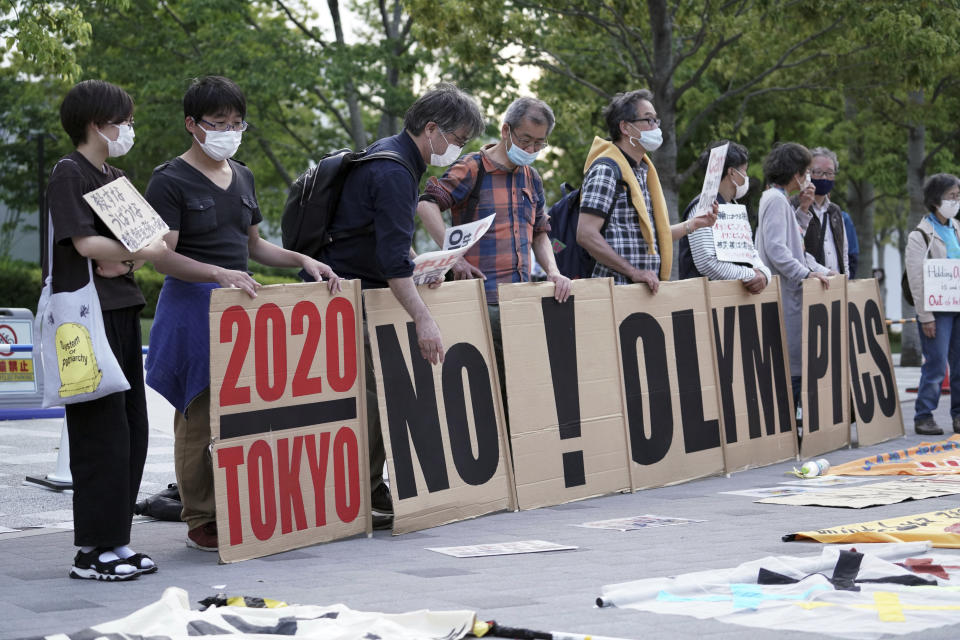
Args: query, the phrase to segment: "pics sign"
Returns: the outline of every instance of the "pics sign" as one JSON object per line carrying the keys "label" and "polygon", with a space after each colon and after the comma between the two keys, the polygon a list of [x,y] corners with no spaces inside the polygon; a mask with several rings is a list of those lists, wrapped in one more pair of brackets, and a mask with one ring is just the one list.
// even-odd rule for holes
{"label": "pics sign", "polygon": [[628,489],[631,485],[628,464],[628,446],[621,401],[621,377],[614,319],[611,278],[574,280],[570,297],[563,303],[555,302],[553,283],[500,285],[499,293],[508,404],[518,501],[521,509],[537,508]]}
{"label": "pics sign", "polygon": [[847,304],[849,324],[849,352],[850,380],[859,446],[867,446],[905,435],[886,325],[877,283],[875,279],[847,281]]}
{"label": "pics sign", "polygon": [[239,289],[215,289],[210,302],[211,387],[211,426],[220,557],[225,563],[242,560],[371,531],[368,448],[366,432],[359,281],[342,281],[343,293],[331,296],[325,283],[291,284],[262,287],[253,299]]}
{"label": "pics sign", "polygon": [[614,287],[615,316],[619,337],[625,411],[632,462],[632,486],[634,490],[667,485],[722,472],[724,467],[720,436],[720,402],[711,325],[704,278],[663,283],[655,296],[644,283]]}
{"label": "pics sign", "polygon": [[419,292],[440,329],[446,353],[442,364],[434,366],[420,355],[415,325],[389,289],[376,289],[363,292],[373,356],[381,421],[395,514],[394,533],[410,532],[506,509],[515,510],[512,471],[482,280],[449,282],[436,289],[420,288]]}
{"label": "pics sign", "polygon": [[810,277],[803,281],[802,378],[801,402],[802,412],[802,434],[801,455],[806,458],[835,450],[850,444],[849,383],[849,353],[848,349],[849,329],[847,319],[846,288],[847,280],[843,275],[829,278],[830,287],[826,290],[820,280]]}
{"label": "pics sign", "polygon": [[778,276],[774,278],[760,294],[750,294],[739,281],[716,281],[707,283],[712,315],[712,325],[722,409],[723,450],[726,472],[730,472],[772,464],[797,457],[797,440],[794,428],[795,418],[786,339],[783,320]]}

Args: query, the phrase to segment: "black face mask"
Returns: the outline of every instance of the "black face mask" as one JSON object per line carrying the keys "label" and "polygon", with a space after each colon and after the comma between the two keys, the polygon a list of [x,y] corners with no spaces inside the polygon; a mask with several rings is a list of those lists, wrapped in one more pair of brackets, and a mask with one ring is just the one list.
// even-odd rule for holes
{"label": "black face mask", "polygon": [[811,181],[815,187],[815,195],[826,195],[830,193],[834,185],[835,181],[830,179],[812,179]]}

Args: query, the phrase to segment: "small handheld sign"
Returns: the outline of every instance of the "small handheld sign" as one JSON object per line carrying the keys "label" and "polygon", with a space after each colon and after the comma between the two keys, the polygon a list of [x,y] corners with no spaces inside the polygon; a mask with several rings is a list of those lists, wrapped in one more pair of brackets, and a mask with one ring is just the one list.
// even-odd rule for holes
{"label": "small handheld sign", "polygon": [[123,176],[105,185],[84,195],[85,200],[127,250],[133,252],[139,251],[167,233],[170,228],[124,175]]}

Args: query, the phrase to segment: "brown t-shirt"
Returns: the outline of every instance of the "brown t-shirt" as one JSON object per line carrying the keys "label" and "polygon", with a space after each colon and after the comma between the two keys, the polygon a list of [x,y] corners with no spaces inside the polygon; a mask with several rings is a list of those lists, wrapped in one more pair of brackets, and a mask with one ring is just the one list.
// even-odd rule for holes
{"label": "brown t-shirt", "polygon": [[[46,191],[46,200],[53,224],[53,292],[75,291],[88,283],[87,259],[78,253],[72,244],[72,238],[100,235],[113,239],[117,239],[81,196],[122,176],[123,172],[105,163],[102,171],[93,166],[81,153],[75,151],[62,158],[54,167]],[[111,310],[144,305],[144,299],[132,274],[113,278],[102,278],[94,272],[93,276],[102,310]],[[43,269],[45,279],[48,259],[44,246]]]}

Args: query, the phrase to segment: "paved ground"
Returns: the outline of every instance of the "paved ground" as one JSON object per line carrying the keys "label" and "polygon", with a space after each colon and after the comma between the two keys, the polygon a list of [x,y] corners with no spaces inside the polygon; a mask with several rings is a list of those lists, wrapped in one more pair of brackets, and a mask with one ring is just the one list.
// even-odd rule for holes
{"label": "paved ground", "polygon": [[[234,595],[266,596],[300,604],[344,604],[357,609],[396,612],[418,609],[473,608],[484,618],[514,626],[630,638],[647,637],[717,639],[783,637],[810,640],[812,634],[777,633],[691,618],[594,607],[594,601],[603,584],[730,566],[770,554],[819,555],[820,544],[780,542],[784,533],[958,506],[956,497],[856,510],[757,504],[747,497],[718,494],[723,491],[769,486],[782,481],[793,462],[629,495],[617,495],[533,511],[499,514],[396,537],[384,532],[236,564],[218,565],[217,555],[188,549],[184,544],[185,525],[150,521],[134,526],[133,547],[152,554],[161,571],[129,583],[105,584],[66,578],[74,550],[72,545],[70,497],[22,484],[23,477],[54,471],[61,422],[41,420],[0,423],[0,610],[5,621],[0,626],[0,640],[72,631],[125,615],[157,599],[167,586],[185,587],[193,602],[221,591]],[[151,495],[173,480],[171,409],[156,396],[151,398],[151,443],[142,495]],[[428,551],[425,547],[501,542],[538,539],[579,546],[578,550],[491,558],[456,559]],[[703,523],[622,533],[571,526],[582,522],[642,514],[702,519]],[[868,448],[837,451],[826,456],[835,464],[876,452],[911,446],[921,441],[910,429],[908,437]],[[912,425],[912,396],[902,390],[917,382],[918,369],[896,369],[906,420]],[[928,639],[960,637],[959,624],[923,634]],[[943,398],[936,417],[948,425],[949,402]]]}

